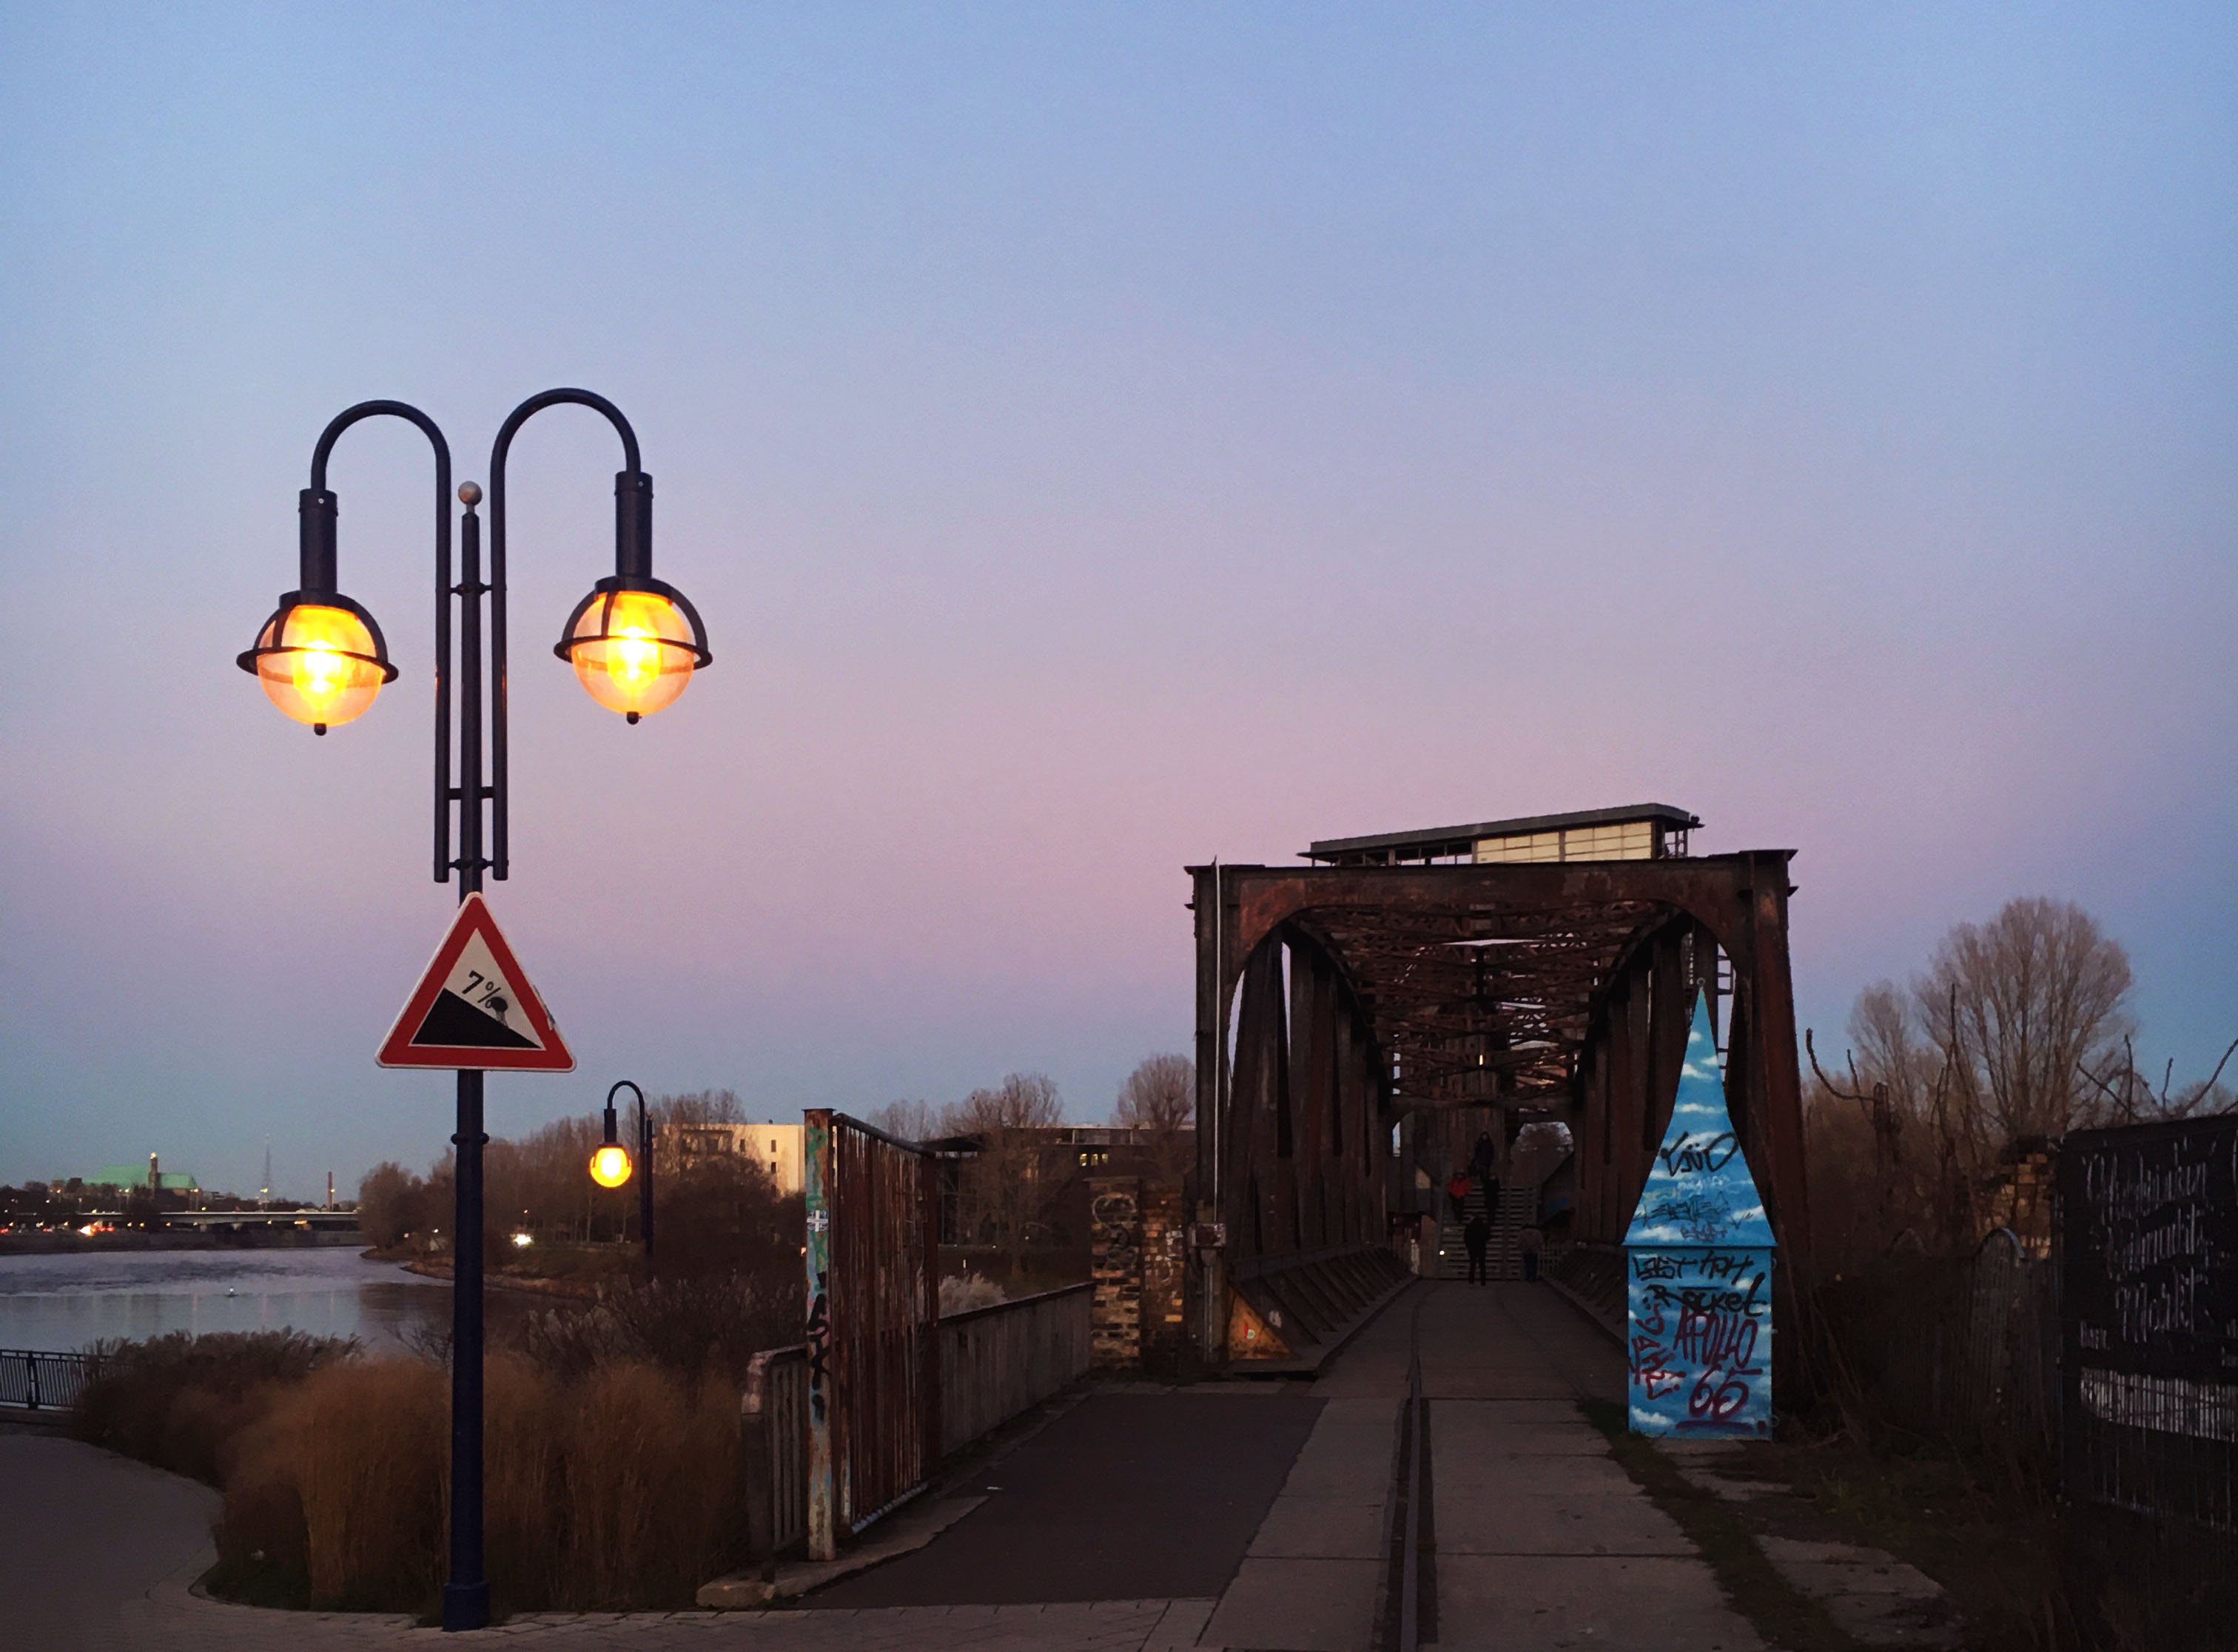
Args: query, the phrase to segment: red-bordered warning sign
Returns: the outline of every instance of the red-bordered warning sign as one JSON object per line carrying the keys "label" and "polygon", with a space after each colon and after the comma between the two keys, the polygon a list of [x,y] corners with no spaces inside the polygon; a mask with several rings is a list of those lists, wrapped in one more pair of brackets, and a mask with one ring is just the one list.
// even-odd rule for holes
{"label": "red-bordered warning sign", "polygon": [[479,892],[468,894],[430,963],[376,1055],[381,1066],[528,1071],[569,1071],[575,1061]]}

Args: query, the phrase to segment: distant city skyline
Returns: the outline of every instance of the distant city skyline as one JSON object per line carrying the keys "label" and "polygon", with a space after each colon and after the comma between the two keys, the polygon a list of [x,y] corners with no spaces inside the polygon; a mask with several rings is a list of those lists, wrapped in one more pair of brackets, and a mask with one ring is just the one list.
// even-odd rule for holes
{"label": "distant city skyline", "polygon": [[295,576],[296,494],[326,420],[371,395],[425,407],[479,481],[498,420],[526,394],[572,383],[612,396],[636,423],[656,486],[658,560],[705,614],[715,663],[639,727],[590,704],[549,647],[608,547],[614,446],[590,415],[547,415],[516,447],[513,474],[514,875],[489,898],[581,1064],[567,1077],[492,1079],[493,1132],[592,1111],[617,1078],[656,1092],[732,1087],[754,1118],[957,1098],[1014,1070],[1050,1073],[1074,1120],[1100,1120],[1137,1060],[1192,1045],[1188,862],[1288,860],[1311,839],[1661,799],[1703,817],[1694,852],[1792,847],[1798,1014],[1834,1051],[1858,989],[1918,969],[1945,928],[2030,893],[2078,901],[2134,958],[2140,1064],[2203,1078],[2238,1026],[2238,821],[2226,642],[2238,617],[2238,20],[2225,8],[1361,10],[1338,8],[371,8],[15,6],[0,12],[0,421],[10,671],[0,691],[0,1181],[170,1150],[215,1187],[255,1186],[268,1132],[281,1178],[436,1159],[452,1127],[448,1078],[376,1071],[372,1054],[453,910],[426,866],[430,641],[427,448],[403,428],[353,431],[334,456],[345,586],[381,620],[402,674],[366,716],[321,740],[278,715],[232,661]]}

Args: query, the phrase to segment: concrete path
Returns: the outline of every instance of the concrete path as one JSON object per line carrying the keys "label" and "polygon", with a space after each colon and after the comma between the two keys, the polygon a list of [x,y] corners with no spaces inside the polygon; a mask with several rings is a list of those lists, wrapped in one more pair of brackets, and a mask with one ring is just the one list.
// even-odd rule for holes
{"label": "concrete path", "polygon": [[1658,1652],[1761,1652],[1760,1638],[1726,1602],[1710,1569],[1674,1522],[1633,1484],[1577,1409],[1579,1398],[1622,1399],[1626,1377],[1619,1346],[1548,1290],[1520,1284],[1425,1286],[1419,1311],[1426,1395],[1430,1402],[1436,1618],[1424,1637],[1440,1646],[1531,1652],[1571,1648],[1654,1646]]}

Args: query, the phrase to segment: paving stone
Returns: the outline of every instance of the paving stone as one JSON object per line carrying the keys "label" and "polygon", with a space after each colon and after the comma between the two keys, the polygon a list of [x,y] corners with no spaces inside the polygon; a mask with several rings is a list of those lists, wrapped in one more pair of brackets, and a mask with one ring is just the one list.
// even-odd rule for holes
{"label": "paving stone", "polygon": [[1628,1496],[1573,1495],[1562,1490],[1492,1497],[1451,1496],[1442,1473],[1436,1483],[1436,1540],[1440,1562],[1455,1554],[1526,1556],[1693,1556],[1697,1551],[1676,1523],[1635,1488]]}
{"label": "paving stone", "polygon": [[1756,1540],[1774,1567],[1791,1585],[1819,1602],[1837,1627],[1866,1646],[1941,1648],[1959,1646],[1963,1635],[1943,1589],[1931,1578],[1886,1552],[1865,1546],[1760,1536]]}
{"label": "paving stone", "polygon": [[1446,1555],[1441,1549],[1436,1563],[1439,1586],[1437,1647],[1495,1649],[1499,1652],[1573,1652],[1584,1649],[1653,1649],[1655,1652],[1762,1652],[1763,1643],[1751,1627],[1728,1606],[1706,1562],[1683,1557],[1538,1557],[1520,1562],[1506,1557]]}
{"label": "paving stone", "polygon": [[1235,1579],[1222,1596],[1202,1638],[1204,1645],[1244,1648],[1280,1648],[1285,1652],[1366,1652],[1373,1641],[1375,1606],[1386,1562],[1378,1559],[1270,1558],[1247,1556]]}

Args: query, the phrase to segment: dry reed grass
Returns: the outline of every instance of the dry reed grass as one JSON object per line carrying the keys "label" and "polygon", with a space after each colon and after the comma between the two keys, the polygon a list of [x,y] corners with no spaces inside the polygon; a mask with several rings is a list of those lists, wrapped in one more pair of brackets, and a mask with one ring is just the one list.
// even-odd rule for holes
{"label": "dry reed grass", "polygon": [[692,1388],[672,1374],[642,1364],[603,1368],[574,1386],[561,1454],[570,1523],[565,1592],[570,1604],[588,1607],[685,1604],[724,1557],[729,1536],[738,1531],[738,1413],[732,1390],[711,1383]]}
{"label": "dry reed grass", "polygon": [[[698,1385],[648,1364],[614,1364],[568,1382],[513,1358],[492,1358],[486,1377],[485,1527],[488,1572],[499,1609],[679,1607],[730,1558],[743,1525],[737,1484],[738,1427],[735,1391],[718,1382]],[[295,1598],[318,1607],[422,1611],[437,1600],[444,1572],[448,1405],[447,1373],[425,1361],[358,1361],[315,1372],[245,1433],[233,1466],[216,1538],[227,1575],[269,1599]]]}
{"label": "dry reed grass", "polygon": [[96,1344],[95,1375],[75,1404],[71,1423],[79,1438],[210,1483],[222,1485],[235,1440],[266,1413],[277,1396],[314,1370],[347,1359],[356,1350],[354,1339],[318,1337],[297,1331],[261,1331],[253,1333],[171,1334],[136,1343]]}
{"label": "dry reed grass", "polygon": [[317,1372],[275,1410],[274,1422],[292,1443],[296,1489],[306,1520],[308,1571],[314,1603],[338,1608],[416,1605],[435,1594],[443,1576],[449,1409],[446,1373],[423,1362],[401,1358],[353,1363]]}

